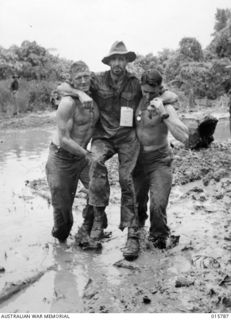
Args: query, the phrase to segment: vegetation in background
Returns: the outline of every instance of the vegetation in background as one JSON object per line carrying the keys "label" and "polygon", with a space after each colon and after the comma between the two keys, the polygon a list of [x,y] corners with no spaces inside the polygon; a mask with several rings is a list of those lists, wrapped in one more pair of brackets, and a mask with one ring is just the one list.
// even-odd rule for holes
{"label": "vegetation in background", "polygon": [[[196,99],[206,99],[208,107],[208,99],[214,100],[221,96],[226,94],[231,88],[231,69],[227,68],[231,63],[231,9],[217,9],[215,16],[214,32],[212,35],[212,40],[208,47],[203,50],[198,40],[192,37],[184,37],[179,43],[179,48],[176,50],[164,49],[156,55],[150,53],[145,56],[138,54],[136,60],[128,66],[130,70],[140,77],[143,71],[152,68],[156,68],[163,74],[166,85],[174,91],[178,93],[183,103],[189,105],[192,109],[195,104]],[[0,46],[0,112],[6,112],[9,105],[13,103],[11,93],[9,89],[12,75],[16,74],[20,77],[19,82],[20,86],[17,97],[19,105],[20,112],[42,110],[49,107],[51,93],[56,87],[59,82],[65,79],[72,61],[64,59],[52,54],[46,49],[35,42],[23,41],[20,47],[15,45],[7,49]]]}
{"label": "vegetation in background", "polygon": [[19,78],[19,89],[17,95],[17,100],[20,112],[34,111],[41,110],[48,108],[50,104],[50,99],[52,91],[56,88],[58,82],[63,80],[68,71],[72,61],[60,58],[49,53],[50,52],[35,42],[25,41],[19,47],[14,45],[7,49],[0,47],[0,112],[7,112],[13,102],[13,98],[9,89],[12,75],[16,74]]}
{"label": "vegetation in background", "polygon": [[[17,94],[17,104],[18,102],[20,112],[22,113],[30,111],[36,111],[48,109],[50,105],[50,101],[51,93],[57,86],[57,82],[44,80],[39,81],[37,80],[33,80],[29,81],[24,79],[19,79],[20,87]],[[10,87],[11,79],[9,79],[0,81],[0,112],[11,113],[12,107],[14,102],[13,100],[13,96],[10,91]]]}
{"label": "vegetation in background", "polygon": [[203,50],[198,40],[192,37],[184,37],[179,43],[179,48],[176,50],[165,49],[156,56],[149,54],[145,56],[139,56],[132,65],[131,70],[139,75],[142,73],[142,70],[154,67],[163,73],[165,82],[167,86],[179,93],[183,100],[192,108],[195,104],[195,99],[206,99],[206,106],[210,106],[208,99],[214,100],[223,95],[226,95],[231,88],[231,69],[226,68],[231,65],[231,9],[217,9],[215,16],[215,23],[213,37],[211,42],[208,47]]}

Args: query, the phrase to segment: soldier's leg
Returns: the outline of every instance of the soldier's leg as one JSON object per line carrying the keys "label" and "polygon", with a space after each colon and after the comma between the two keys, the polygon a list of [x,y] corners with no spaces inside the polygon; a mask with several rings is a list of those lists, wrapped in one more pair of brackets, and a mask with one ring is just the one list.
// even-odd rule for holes
{"label": "soldier's leg", "polygon": [[[87,190],[89,189],[89,180],[90,182],[89,174],[91,163],[89,160],[85,167],[81,172],[80,175],[80,179],[82,183]],[[89,214],[92,218],[92,224],[93,222],[93,211],[92,206],[89,205],[89,193],[88,196],[88,201],[84,216],[87,217],[88,215],[88,210],[89,212]],[[106,213],[104,213],[104,221],[103,228],[106,229],[108,225],[108,223]],[[88,209],[89,206],[89,210]]]}
{"label": "soldier's leg", "polygon": [[138,215],[136,197],[134,182],[133,177],[133,171],[135,167],[137,160],[140,146],[138,140],[134,136],[129,140],[128,138],[126,142],[118,146],[119,166],[119,181],[120,183],[122,196],[121,197],[121,219],[119,228],[122,230],[126,227],[128,227],[128,232],[126,245],[123,252],[125,259],[129,260],[133,260],[137,258],[139,253],[138,228]]}
{"label": "soldier's leg", "polygon": [[149,199],[148,195],[149,191],[149,180],[144,171],[142,168],[142,163],[137,163],[136,167],[133,174],[135,190],[136,192],[136,196],[138,212],[138,219],[139,227],[144,227],[145,223],[145,221],[148,217],[147,212],[147,204]]}
{"label": "soldier's leg", "polygon": [[150,236],[150,240],[153,241],[154,245],[159,248],[166,248],[166,240],[170,232],[169,228],[167,224],[167,215],[166,210],[171,189],[172,181],[172,170],[170,165],[171,161],[167,159],[165,163],[159,163],[154,170],[150,174]]}
{"label": "soldier's leg", "polygon": [[66,152],[55,146],[56,145],[51,144],[48,159],[46,166],[46,171],[47,179],[49,186],[51,194],[51,198],[53,209],[54,225],[52,231],[52,235],[57,238],[61,241],[65,241],[69,234],[72,227],[73,223],[72,207],[76,191],[78,181],[78,177],[79,173],[77,167],[78,159],[73,161],[73,157]]}
{"label": "soldier's leg", "polygon": [[[94,217],[94,213],[93,208],[89,203],[89,196],[87,193],[87,202],[85,207],[82,212],[83,222],[76,235],[75,234],[75,239],[77,243],[81,246],[84,245],[89,242],[89,236],[92,228]],[[84,168],[82,170],[80,174],[80,180],[87,191],[88,193],[89,183],[89,177],[90,161],[86,159],[86,164]]]}
{"label": "soldier's leg", "polygon": [[92,142],[92,146],[91,150],[93,154],[93,159],[91,163],[89,175],[90,179],[89,186],[89,204],[93,206],[94,214],[94,220],[92,228],[90,235],[92,248],[94,248],[95,244],[98,246],[97,241],[103,237],[103,229],[106,227],[107,221],[105,221],[105,209],[109,202],[110,190],[108,178],[108,174],[107,169],[105,165],[105,161],[112,157],[115,153],[113,145],[109,140],[103,139],[97,139]]}

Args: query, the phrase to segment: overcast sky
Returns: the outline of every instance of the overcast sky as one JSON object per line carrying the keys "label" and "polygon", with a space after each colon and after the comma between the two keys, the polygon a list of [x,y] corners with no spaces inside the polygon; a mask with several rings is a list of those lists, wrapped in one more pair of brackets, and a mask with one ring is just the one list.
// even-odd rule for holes
{"label": "overcast sky", "polygon": [[165,48],[174,49],[178,48],[179,41],[184,37],[195,37],[201,44],[203,48],[207,46],[211,40],[215,19],[216,8],[231,8],[231,0],[61,0],[0,0],[0,45],[8,49],[13,44],[20,45],[25,40],[35,41],[46,48],[56,48],[53,53],[69,59],[76,60],[83,59],[93,71],[105,70],[106,66],[100,61],[108,53],[112,43],[117,40],[123,40],[128,49],[144,55],[151,52],[155,54]]}

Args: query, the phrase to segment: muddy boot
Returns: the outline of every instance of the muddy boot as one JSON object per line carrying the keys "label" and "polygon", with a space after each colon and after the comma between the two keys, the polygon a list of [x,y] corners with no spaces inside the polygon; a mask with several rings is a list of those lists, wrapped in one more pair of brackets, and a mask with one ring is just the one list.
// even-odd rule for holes
{"label": "muddy boot", "polygon": [[138,230],[135,228],[130,228],[132,227],[128,228],[128,235],[126,245],[124,249],[123,250],[123,255],[125,259],[130,261],[134,260],[138,258],[140,248],[139,243],[139,239]]}
{"label": "muddy boot", "polygon": [[105,221],[105,213],[104,211],[105,207],[94,207],[94,219],[92,228],[90,234],[89,240],[87,244],[85,246],[85,250],[95,250],[100,249],[102,248],[102,244],[100,242],[104,235],[103,229]]}
{"label": "muddy boot", "polygon": [[83,250],[100,250],[102,249],[102,245],[100,241],[98,241],[94,240],[89,237],[89,241],[83,245],[81,246]]}
{"label": "muddy boot", "polygon": [[94,207],[94,220],[90,235],[90,238],[97,241],[98,240],[102,238],[103,234],[103,229],[105,220],[105,216],[104,207]]}
{"label": "muddy boot", "polygon": [[78,246],[83,246],[88,243],[90,238],[89,235],[89,231],[88,227],[84,225],[84,222],[81,227],[78,230],[77,234],[75,236],[75,240],[76,244],[80,245]]}
{"label": "muddy boot", "polygon": [[160,238],[156,240],[153,242],[154,247],[158,248],[159,249],[166,249],[166,239],[164,238]]}
{"label": "muddy boot", "polygon": [[93,207],[88,206],[84,209],[83,214],[84,220],[76,235],[75,234],[75,239],[76,243],[80,246],[83,246],[89,242],[91,229],[92,229],[94,217]]}
{"label": "muddy boot", "polygon": [[152,235],[149,235],[148,240],[151,241],[154,247],[160,249],[166,249],[167,237],[162,236],[156,237]]}
{"label": "muddy boot", "polygon": [[109,232],[103,231],[102,237],[101,238],[102,240],[106,239],[110,239],[112,237],[112,233],[110,230]]}

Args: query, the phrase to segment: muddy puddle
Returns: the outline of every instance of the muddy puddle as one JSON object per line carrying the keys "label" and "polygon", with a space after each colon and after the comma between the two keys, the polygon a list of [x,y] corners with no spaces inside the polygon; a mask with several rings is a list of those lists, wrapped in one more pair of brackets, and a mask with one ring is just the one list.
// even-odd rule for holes
{"label": "muddy puddle", "polygon": [[[44,178],[44,167],[48,153],[48,147],[52,134],[52,130],[40,129],[29,129],[25,130],[9,130],[1,133],[0,177],[1,211],[0,222],[1,226],[0,241],[0,312],[73,312],[77,313],[138,312],[145,313],[158,312],[162,313],[183,312],[231,312],[230,290],[231,286],[231,200],[230,142],[219,144],[212,149],[197,153],[175,149],[176,165],[174,186],[170,198],[168,212],[168,222],[172,232],[172,239],[167,250],[157,250],[147,241],[148,225],[140,232],[141,246],[142,250],[139,258],[133,262],[123,261],[121,249],[126,242],[126,232],[118,231],[119,217],[119,202],[120,194],[118,184],[117,163],[114,157],[109,164],[112,188],[110,205],[107,210],[109,224],[108,231],[112,231],[112,238],[104,240],[103,249],[98,252],[83,251],[75,245],[73,236],[82,222],[81,211],[85,202],[84,193],[79,193],[75,201],[74,212],[75,221],[72,232],[66,245],[60,245],[50,235],[52,223],[52,209],[49,204],[49,194]],[[196,173],[192,172],[194,165],[200,163],[204,164]],[[215,155],[213,163],[209,162],[211,154]],[[215,175],[214,170],[221,173]]]}

